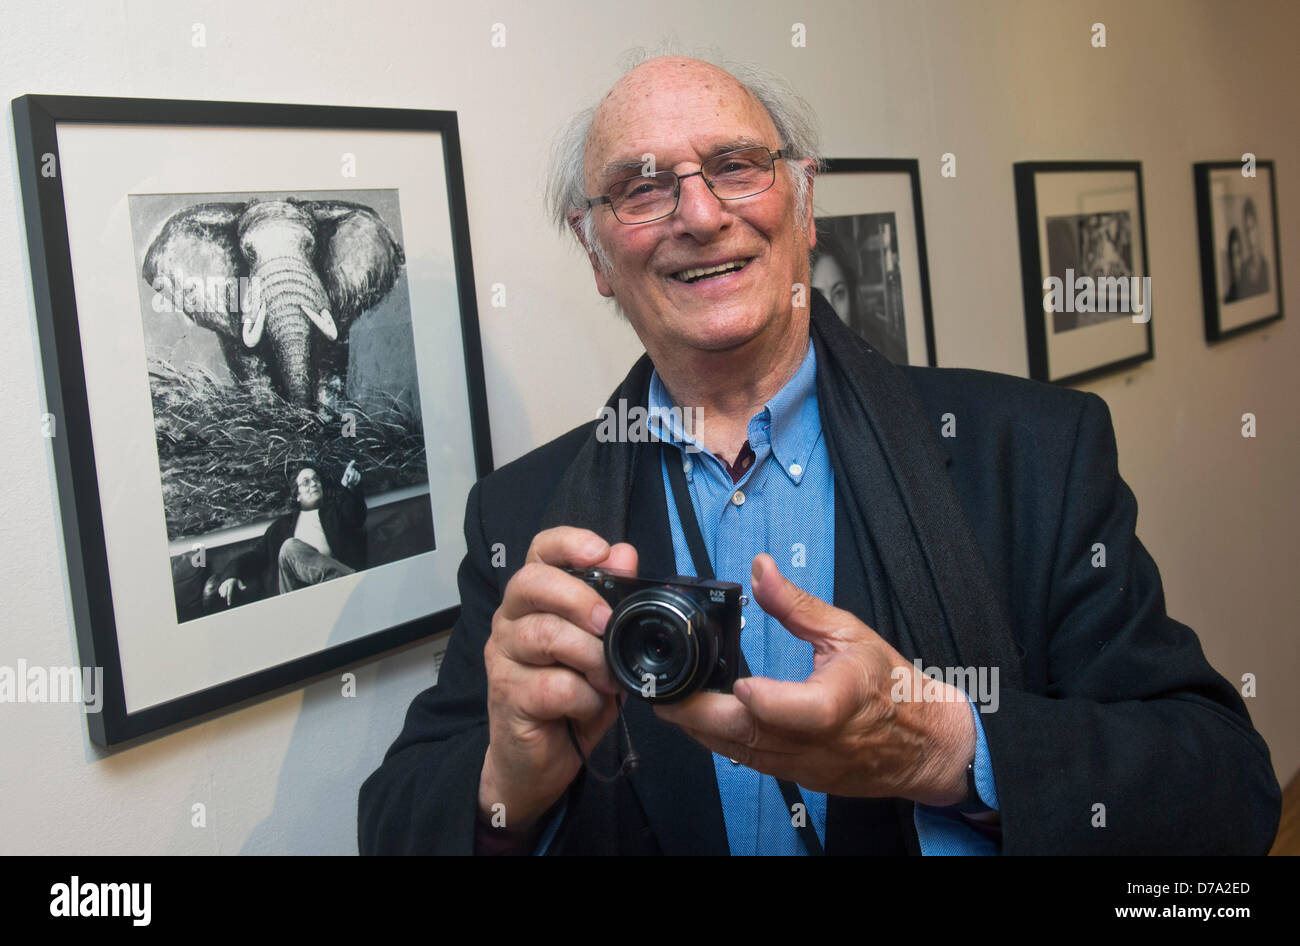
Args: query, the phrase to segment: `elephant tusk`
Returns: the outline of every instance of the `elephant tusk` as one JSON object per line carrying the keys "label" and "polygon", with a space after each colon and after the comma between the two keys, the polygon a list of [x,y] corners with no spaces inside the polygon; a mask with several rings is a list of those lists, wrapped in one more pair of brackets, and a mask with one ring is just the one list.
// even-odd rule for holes
{"label": "elephant tusk", "polygon": [[328,310],[323,307],[318,314],[305,305],[301,305],[302,310],[330,341],[335,341],[338,336],[337,328]]}
{"label": "elephant tusk", "polygon": [[242,338],[247,348],[254,348],[260,341],[264,331],[266,315],[266,304],[259,301],[256,306],[252,318],[246,312],[244,320]]}

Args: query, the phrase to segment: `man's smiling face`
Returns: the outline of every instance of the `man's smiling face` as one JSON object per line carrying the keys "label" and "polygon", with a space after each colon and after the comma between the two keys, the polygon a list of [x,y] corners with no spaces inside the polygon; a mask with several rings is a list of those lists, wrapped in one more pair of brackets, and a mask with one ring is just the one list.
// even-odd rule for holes
{"label": "man's smiling face", "polygon": [[[683,181],[677,212],[666,218],[638,225],[622,225],[605,204],[594,205],[596,232],[612,264],[611,271],[595,271],[600,293],[615,297],[650,352],[687,348],[711,351],[731,350],[767,333],[788,332],[792,315],[792,285],[808,283],[807,252],[813,240],[812,217],[800,218],[787,168],[778,159],[773,187],[760,194],[736,200],[718,200],[699,175]],[[783,146],[765,109],[737,80],[718,68],[692,59],[666,57],[643,64],[617,83],[598,107],[587,141],[584,174],[588,196],[606,193],[612,183],[635,175],[646,153],[654,156],[655,169],[690,174],[713,155],[759,145],[775,152]],[[732,272],[687,282],[686,271],[732,263]]]}
{"label": "man's smiling face", "polygon": [[322,483],[316,471],[310,468],[305,468],[298,473],[296,480],[297,492],[300,507],[305,510],[310,510],[318,507],[323,499]]}

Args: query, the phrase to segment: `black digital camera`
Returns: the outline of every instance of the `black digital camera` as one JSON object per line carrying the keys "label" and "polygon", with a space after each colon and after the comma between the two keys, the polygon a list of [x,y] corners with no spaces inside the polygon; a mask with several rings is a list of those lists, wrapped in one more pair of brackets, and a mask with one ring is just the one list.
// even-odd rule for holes
{"label": "black digital camera", "polygon": [[626,690],[651,702],[668,703],[678,701],[702,689],[730,693],[741,663],[741,610],[745,602],[740,584],[680,576],[662,580],[647,579],[608,569],[567,569],[596,590],[613,609],[604,633],[604,652],[613,676]]}

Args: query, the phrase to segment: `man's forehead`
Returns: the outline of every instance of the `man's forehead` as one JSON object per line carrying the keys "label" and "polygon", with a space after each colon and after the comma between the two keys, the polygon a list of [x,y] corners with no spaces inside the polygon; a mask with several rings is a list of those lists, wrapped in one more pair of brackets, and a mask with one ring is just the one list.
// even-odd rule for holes
{"label": "man's forehead", "polygon": [[315,468],[305,468],[299,472],[296,478],[297,482],[301,482],[308,477],[316,477],[317,475]]}
{"label": "man's forehead", "polygon": [[631,166],[641,167],[645,154],[655,155],[656,164],[663,166],[694,157],[704,157],[737,148],[761,145],[777,148],[775,129],[765,109],[740,82],[720,68],[695,60],[666,57],[640,66],[617,82],[603,99],[594,116],[585,154],[585,170],[598,178]]}
{"label": "man's forehead", "polygon": [[[686,149],[703,159],[726,152],[747,148],[768,146],[768,142],[759,135],[720,131],[702,138],[694,138],[686,143]],[[676,148],[654,151],[654,142],[644,140],[640,144],[633,142],[625,146],[624,150],[612,155],[595,169],[598,176],[640,169],[646,162],[644,155],[653,154],[657,165],[662,162],[665,166],[670,163],[668,151]],[[657,142],[662,148],[663,142]]]}

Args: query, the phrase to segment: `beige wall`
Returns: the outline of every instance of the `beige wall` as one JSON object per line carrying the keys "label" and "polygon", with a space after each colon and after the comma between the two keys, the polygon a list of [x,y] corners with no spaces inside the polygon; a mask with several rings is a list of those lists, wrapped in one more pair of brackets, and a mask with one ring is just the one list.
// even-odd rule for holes
{"label": "beige wall", "polygon": [[[1107,400],[1115,417],[1123,473],[1140,500],[1139,532],[1161,567],[1171,613],[1197,630],[1213,664],[1231,680],[1254,672],[1259,695],[1248,703],[1284,782],[1300,767],[1300,650],[1293,639],[1297,599],[1292,546],[1300,526],[1293,485],[1299,463],[1297,289],[1300,284],[1300,106],[1295,98],[1300,7],[1287,3],[1168,2],[1116,3],[805,2],[495,3],[484,12],[445,2],[191,4],[151,0],[52,12],[47,3],[22,3],[0,40],[2,98],[33,92],[454,109],[459,113],[495,453],[506,462],[592,415],[640,349],[595,293],[584,262],[542,219],[540,159],[561,119],[600,95],[617,74],[617,53],[631,45],[657,43],[668,23],[684,44],[710,44],[784,72],[818,109],[829,156],[917,156],[921,168],[940,363],[1024,374],[1026,363],[1011,165],[1027,159],[1135,159],[1143,161],[1149,250],[1158,303],[1153,364],[1087,385]],[[0,852],[355,852],[355,791],[397,733],[408,701],[431,680],[434,645],[424,644],[357,667],[359,695],[343,699],[335,676],[110,755],[90,746],[76,706],[0,705]],[[7,413],[0,562],[0,663],[65,664],[76,661],[52,463],[38,427],[44,401],[10,122],[5,121],[0,267],[4,345],[0,349],[0,401]],[[1203,341],[1191,164],[1246,152],[1276,159],[1288,320],[1211,349]],[[1259,417],[1259,438],[1244,441],[1238,430],[1245,410]],[[489,285],[507,285],[508,308],[488,308]],[[959,157],[955,181],[938,176],[940,154]],[[1090,47],[1090,24],[1107,24],[1108,48]],[[806,24],[808,47],[791,48],[791,24]],[[189,45],[194,22],[207,28],[207,49]],[[506,48],[489,45],[495,22],[506,24]],[[207,828],[190,826],[195,803],[207,806]]]}

